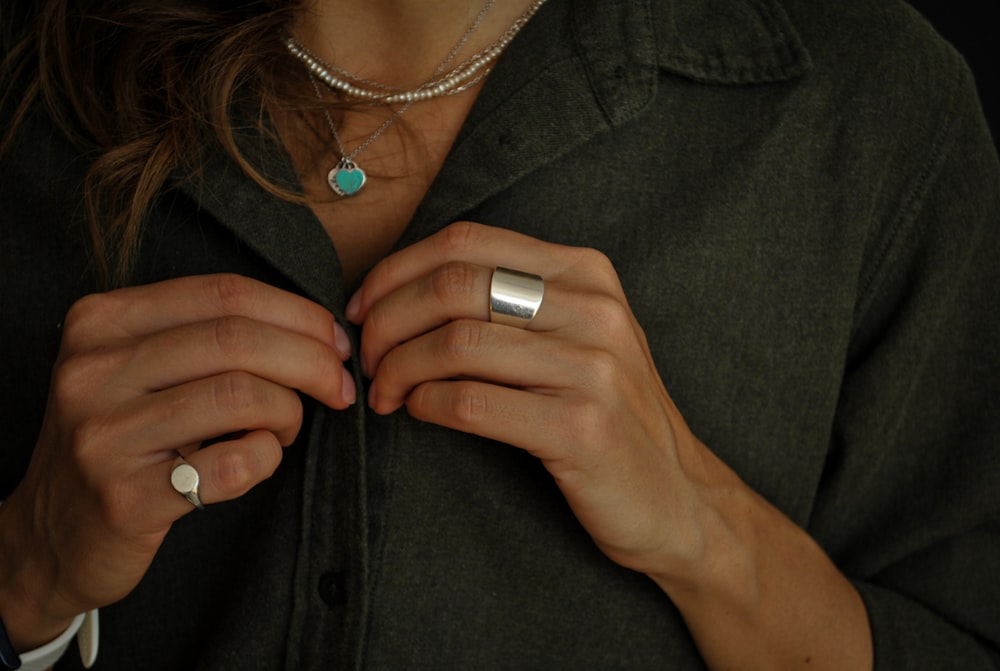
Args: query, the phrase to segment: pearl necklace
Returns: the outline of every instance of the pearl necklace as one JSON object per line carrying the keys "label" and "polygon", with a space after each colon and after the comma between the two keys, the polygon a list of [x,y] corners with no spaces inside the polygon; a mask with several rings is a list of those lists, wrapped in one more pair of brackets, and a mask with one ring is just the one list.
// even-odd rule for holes
{"label": "pearl necklace", "polygon": [[353,99],[385,104],[408,103],[457,94],[468,90],[488,75],[494,62],[524,26],[547,0],[535,0],[529,8],[512,23],[497,41],[467,59],[447,72],[443,71],[475,30],[495,0],[490,0],[443,63],[435,71],[430,80],[408,90],[403,90],[359,77],[327,63],[311,52],[303,45],[291,37],[286,40],[286,46],[290,53],[303,63],[311,74],[331,89]]}
{"label": "pearl necklace", "polygon": [[[461,63],[447,72],[444,71],[468,41],[497,0],[488,0],[443,61],[437,67],[428,81],[409,91],[401,91],[392,87],[358,77],[322,61],[292,37],[287,38],[285,43],[289,52],[305,66],[317,97],[321,102],[323,98],[318,82],[322,82],[335,92],[373,104],[389,105],[402,103],[400,107],[349,154],[345,149],[328,110],[324,109],[324,114],[340,155],[338,163],[328,172],[327,181],[331,189],[341,197],[355,196],[366,183],[367,175],[354,159],[384,132],[411,106],[416,102],[441,96],[454,95],[469,89],[484,78],[492,69],[492,64],[546,0],[535,0],[528,10],[516,19],[496,42]],[[355,84],[363,84],[371,88],[362,88]]]}

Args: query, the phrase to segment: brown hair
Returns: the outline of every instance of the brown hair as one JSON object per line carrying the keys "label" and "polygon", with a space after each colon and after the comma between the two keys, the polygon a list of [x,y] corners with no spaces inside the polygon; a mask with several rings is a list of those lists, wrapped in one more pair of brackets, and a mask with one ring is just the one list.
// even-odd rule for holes
{"label": "brown hair", "polygon": [[125,282],[140,238],[142,221],[153,201],[174,176],[198,174],[198,155],[189,149],[219,142],[249,176],[277,196],[299,200],[301,196],[268,180],[242,155],[234,136],[234,107],[249,104],[259,129],[266,131],[264,110],[309,105],[303,71],[290,69],[281,38],[303,0],[117,0],[13,2],[4,0],[0,18],[12,46],[0,66],[0,110],[13,119],[0,143],[0,154],[10,144],[15,131],[33,105],[42,102],[57,125],[92,160],[85,179],[83,196],[98,275],[109,285]]}

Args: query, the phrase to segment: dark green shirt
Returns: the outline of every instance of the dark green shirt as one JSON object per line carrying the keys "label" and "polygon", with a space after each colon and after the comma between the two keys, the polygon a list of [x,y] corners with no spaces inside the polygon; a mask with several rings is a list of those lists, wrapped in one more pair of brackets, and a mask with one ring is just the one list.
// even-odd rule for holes
{"label": "dark green shirt", "polygon": [[[667,387],[695,433],[755,489],[813,535],[860,591],[870,613],[878,669],[985,669],[1000,666],[1000,264],[1000,171],[965,64],[913,11],[893,0],[550,0],[516,39],[489,78],[443,169],[398,245],[407,245],[458,219],[469,219],[572,245],[597,247],[613,260]],[[361,404],[343,413],[308,404],[306,426],[275,477],[236,502],[216,505],[178,521],[149,573],[130,597],[103,610],[99,668],[298,669],[697,669],[705,667],[677,611],[651,581],[609,562],[576,522],[543,467],[520,450],[421,423],[404,414],[375,417]],[[37,434],[64,313],[73,300],[92,289],[79,222],[82,160],[40,115],[0,166],[0,352],[1,499],[18,483]],[[210,162],[203,180],[166,193],[151,215],[135,282],[228,270],[301,292],[342,316],[347,295],[335,250],[310,210],[272,199],[221,155]],[[284,153],[266,147],[264,160],[272,174],[292,175]]]}

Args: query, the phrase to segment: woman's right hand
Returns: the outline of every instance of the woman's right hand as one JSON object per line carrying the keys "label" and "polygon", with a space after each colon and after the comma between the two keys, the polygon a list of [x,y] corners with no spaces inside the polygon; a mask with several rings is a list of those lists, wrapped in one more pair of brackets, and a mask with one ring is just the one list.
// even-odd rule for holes
{"label": "woman's right hand", "polygon": [[[328,311],[307,299],[234,274],[188,277],[86,297],[68,313],[42,428],[26,476],[0,509],[0,614],[17,649],[32,649],[58,636],[76,614],[117,601],[130,592],[142,578],[173,522],[195,508],[170,485],[170,473],[179,453],[200,472],[199,492],[205,505],[236,498],[272,474],[301,428],[303,409],[296,389],[337,410],[352,404],[356,394],[352,378],[342,366],[351,349],[346,335]],[[202,442],[231,434],[229,438],[199,450]]]}

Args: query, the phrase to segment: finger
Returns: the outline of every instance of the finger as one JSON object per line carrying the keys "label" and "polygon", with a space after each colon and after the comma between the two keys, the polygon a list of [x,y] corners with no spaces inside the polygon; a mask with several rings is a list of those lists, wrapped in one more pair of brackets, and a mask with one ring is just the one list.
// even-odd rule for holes
{"label": "finger", "polygon": [[341,409],[353,402],[354,391],[353,380],[342,364],[339,354],[330,345],[312,337],[240,316],[231,316],[212,320],[187,324],[156,333],[140,340],[127,354],[129,360],[126,369],[120,373],[118,383],[139,393],[147,393],[230,371],[243,371],[293,389],[297,389],[334,408]]}
{"label": "finger", "polygon": [[545,242],[509,230],[495,228],[469,222],[460,222],[451,225],[430,237],[391,255],[376,265],[366,277],[361,288],[352,298],[347,307],[347,318],[358,325],[364,321],[368,310],[385,296],[400,287],[430,273],[436,267],[451,261],[463,261],[491,268],[498,265],[538,274],[547,279],[558,276],[568,267],[578,263],[578,249]]}
{"label": "finger", "polygon": [[[246,434],[237,439],[217,443],[189,455],[185,459],[199,474],[198,492],[202,503],[206,505],[239,498],[255,486],[271,476],[280,464],[283,452],[280,443],[273,434],[267,431],[255,431]],[[158,491],[162,491],[165,502],[165,508],[173,513],[175,519],[194,509],[193,505],[173,488],[170,481],[170,474],[175,464],[172,460],[165,468],[149,469],[157,483],[149,483]]]}
{"label": "finger", "polygon": [[[161,536],[171,523],[194,509],[193,504],[174,488],[171,482],[171,474],[177,463],[177,452],[160,451],[139,469],[116,473],[117,477],[107,477],[103,498],[108,508],[104,515],[118,532],[126,537]],[[188,452],[184,458],[198,473],[198,494],[204,505],[238,498],[271,475],[280,463],[283,449],[274,434],[266,430],[256,430],[232,439],[215,443],[205,449]]]}
{"label": "finger", "polygon": [[[480,265],[457,261],[453,261],[434,268],[430,273],[402,286],[385,296],[369,310],[362,333],[362,360],[365,371],[372,372],[376,370],[384,354],[401,343],[427,332],[450,321],[464,319],[489,320],[490,287],[493,269]],[[563,304],[559,285],[553,282],[546,286],[545,299],[537,314],[527,327],[532,330],[543,331],[555,329],[565,321],[566,315],[560,313],[559,306]]]}
{"label": "finger", "polygon": [[117,409],[107,422],[116,426],[117,436],[106,435],[101,437],[105,445],[116,445],[116,452],[130,454],[148,453],[152,462],[162,459],[162,453],[185,452],[185,446],[197,445],[220,436],[246,431],[265,430],[273,434],[281,445],[291,445],[301,428],[303,409],[299,396],[288,388],[243,372],[231,372],[198,380],[151,394],[137,397]]}
{"label": "finger", "polygon": [[349,342],[342,328],[336,325],[333,315],[321,306],[305,298],[249,278],[231,274],[184,277],[148,285],[125,288],[84,298],[75,304],[67,317],[64,329],[64,341],[70,341],[76,352],[102,344],[109,338],[132,338],[146,335],[181,325],[233,315],[267,323],[320,340],[336,347],[344,359],[349,355]]}
{"label": "finger", "polygon": [[423,382],[456,378],[473,378],[503,385],[550,391],[580,384],[580,371],[585,370],[589,350],[571,345],[563,339],[474,320],[453,321],[427,334],[409,341],[390,351],[376,371],[369,393],[369,404],[377,413],[388,414],[399,408],[413,389]]}
{"label": "finger", "polygon": [[512,445],[526,450],[542,460],[562,459],[566,457],[565,450],[560,451],[557,446],[565,446],[570,441],[564,440],[564,401],[558,397],[472,380],[434,381],[421,384],[413,390],[406,402],[407,411],[417,419]]}

